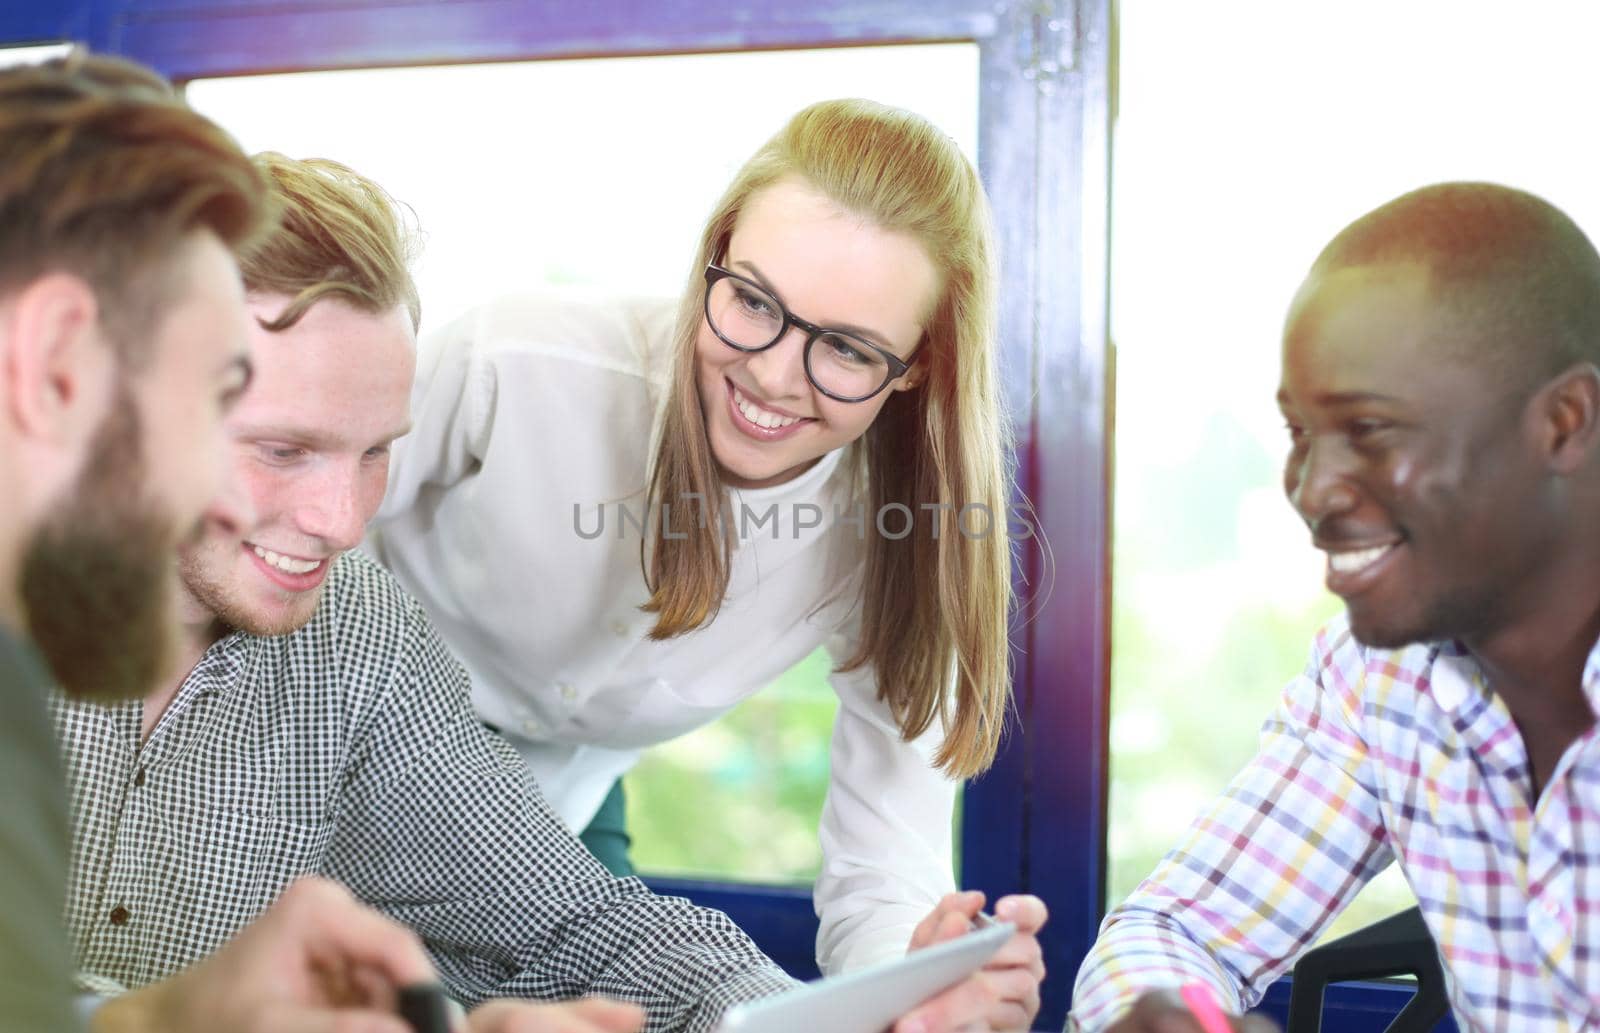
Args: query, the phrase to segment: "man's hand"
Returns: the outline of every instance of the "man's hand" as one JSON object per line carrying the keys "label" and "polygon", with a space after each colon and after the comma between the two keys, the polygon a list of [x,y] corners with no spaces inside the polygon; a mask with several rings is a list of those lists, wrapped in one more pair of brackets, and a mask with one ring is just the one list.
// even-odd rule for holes
{"label": "man's hand", "polygon": [[410,984],[434,982],[437,978],[420,942],[411,931],[360,905],[342,886],[326,880],[308,877],[295,882],[267,911],[214,954],[169,979],[107,1001],[93,1016],[93,1033],[213,1033],[218,1030],[267,1033],[409,1033],[409,1027],[394,1013],[397,989]]}
{"label": "man's hand", "polygon": [[641,1009],[633,1005],[601,998],[551,1004],[537,1004],[507,999],[488,1001],[467,1014],[470,1033],[635,1033],[643,1027],[644,1015]]}
{"label": "man's hand", "polygon": [[[1203,1028],[1183,1001],[1176,989],[1165,989],[1144,993],[1123,1018],[1106,1029],[1104,1033],[1204,1033]],[[1278,1033],[1278,1027],[1270,1020],[1257,1015],[1244,1016],[1227,1016],[1232,1028],[1237,1033]]]}
{"label": "man's hand", "polygon": [[[895,1033],[951,1033],[958,1030],[1001,1031],[1029,1031],[1040,1006],[1039,988],[1046,972],[1036,934],[1048,918],[1044,903],[1030,894],[1002,897],[995,906],[995,918],[1015,924],[1016,933],[979,972],[907,1013],[893,1027]],[[914,931],[909,950],[915,950],[965,934],[973,929],[973,919],[983,907],[985,897],[979,890],[946,895]]]}

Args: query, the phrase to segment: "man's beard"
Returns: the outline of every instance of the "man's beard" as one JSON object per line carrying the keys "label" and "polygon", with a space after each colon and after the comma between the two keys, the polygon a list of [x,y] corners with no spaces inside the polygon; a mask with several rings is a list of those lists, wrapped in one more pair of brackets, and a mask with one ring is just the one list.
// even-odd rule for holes
{"label": "man's beard", "polygon": [[184,591],[212,617],[219,633],[240,632],[265,638],[297,632],[313,618],[322,604],[323,583],[313,592],[303,592],[282,608],[263,608],[251,604],[250,590],[243,585],[236,571],[242,543],[235,537],[202,536],[178,551],[178,575]]}
{"label": "man's beard", "polygon": [[178,536],[172,520],[147,498],[142,486],[144,468],[138,411],[125,384],[118,386],[111,409],[92,441],[90,454],[76,485],[42,522],[24,557],[20,585],[29,636],[44,656],[64,692],[73,697],[107,702],[145,696],[172,670],[177,648],[174,559]]}
{"label": "man's beard", "polygon": [[311,620],[320,604],[323,588],[301,598],[297,604],[286,612],[269,616],[251,608],[241,588],[227,579],[228,568],[237,558],[239,547],[238,540],[230,540],[225,546],[210,538],[180,550],[178,565],[181,584],[190,597],[212,615],[219,633],[239,632],[262,637],[273,637],[294,633]]}

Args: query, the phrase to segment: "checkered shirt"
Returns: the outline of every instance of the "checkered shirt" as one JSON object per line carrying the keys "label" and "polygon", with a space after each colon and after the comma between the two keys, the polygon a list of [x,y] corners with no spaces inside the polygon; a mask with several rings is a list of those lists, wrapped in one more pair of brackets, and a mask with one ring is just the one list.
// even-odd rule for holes
{"label": "checkered shirt", "polygon": [[731,1002],[767,995],[793,985],[723,914],[650,893],[639,880],[610,877],[546,806],[516,753],[479,723],[470,704],[467,677],[436,635],[420,607],[371,559],[353,552],[334,562],[321,606],[309,625],[285,637],[231,634],[206,651],[142,748],[139,702],[109,708],[54,700],[56,726],[67,760],[75,848],[66,907],[83,985],[136,987],[158,980],[212,951],[264,909],[294,878],[311,872],[330,877],[422,937],[451,995],[468,1005],[499,995],[555,1000],[599,993],[644,1005],[651,1030],[706,1030]]}
{"label": "checkered shirt", "polygon": [[[1279,707],[1263,728],[1259,752],[1151,875],[1104,922],[1097,942],[1078,974],[1072,1019],[1082,1030],[1098,1030],[1115,1020],[1141,991],[1201,977],[1237,1012],[1253,1005],[1370,878],[1398,860],[1440,949],[1453,1010],[1462,1031],[1577,1031],[1600,1026],[1600,731],[1592,728],[1568,748],[1535,802],[1527,754],[1510,714],[1465,650],[1452,643],[1422,644],[1395,651],[1362,647],[1340,617],[1318,632],[1307,670],[1289,685]],[[1599,645],[1589,655],[1582,682],[1592,708],[1600,709]]]}

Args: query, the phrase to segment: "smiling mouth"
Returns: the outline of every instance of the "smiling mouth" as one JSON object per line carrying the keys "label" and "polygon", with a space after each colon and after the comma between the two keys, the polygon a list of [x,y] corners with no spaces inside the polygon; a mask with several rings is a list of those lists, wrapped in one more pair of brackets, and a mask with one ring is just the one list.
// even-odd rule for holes
{"label": "smiling mouth", "polygon": [[746,421],[755,426],[767,430],[775,430],[785,428],[800,422],[805,418],[781,413],[763,408],[745,395],[736,385],[732,385],[730,381],[735,406]]}
{"label": "smiling mouth", "polygon": [[252,543],[250,547],[258,558],[269,566],[286,574],[297,576],[303,576],[315,571],[325,563],[325,559],[313,560],[297,558],[273,551]]}
{"label": "smiling mouth", "polygon": [[1398,543],[1389,543],[1364,549],[1337,552],[1331,551],[1327,552],[1329,570],[1338,575],[1355,575],[1370,568],[1396,547]]}

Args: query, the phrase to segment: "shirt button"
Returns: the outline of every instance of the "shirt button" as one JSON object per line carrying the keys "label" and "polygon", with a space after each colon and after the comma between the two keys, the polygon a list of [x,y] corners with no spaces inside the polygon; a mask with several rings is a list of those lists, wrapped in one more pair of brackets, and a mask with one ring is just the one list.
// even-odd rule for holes
{"label": "shirt button", "polygon": [[140,788],[144,786],[146,777],[144,769],[140,768],[136,773],[133,780],[133,784],[135,788]]}
{"label": "shirt button", "polygon": [[112,909],[109,915],[109,921],[114,926],[121,926],[127,923],[130,917],[130,912],[124,907],[119,905]]}
{"label": "shirt button", "polygon": [[626,637],[629,631],[629,627],[627,623],[621,620],[612,621],[611,630],[618,637]]}
{"label": "shirt button", "polygon": [[569,683],[562,682],[558,687],[560,694],[565,701],[570,702],[576,698],[577,694],[577,690]]}
{"label": "shirt button", "polygon": [[541,728],[540,723],[536,720],[530,718],[522,721],[520,726],[523,733],[529,736],[533,736],[540,732]]}

